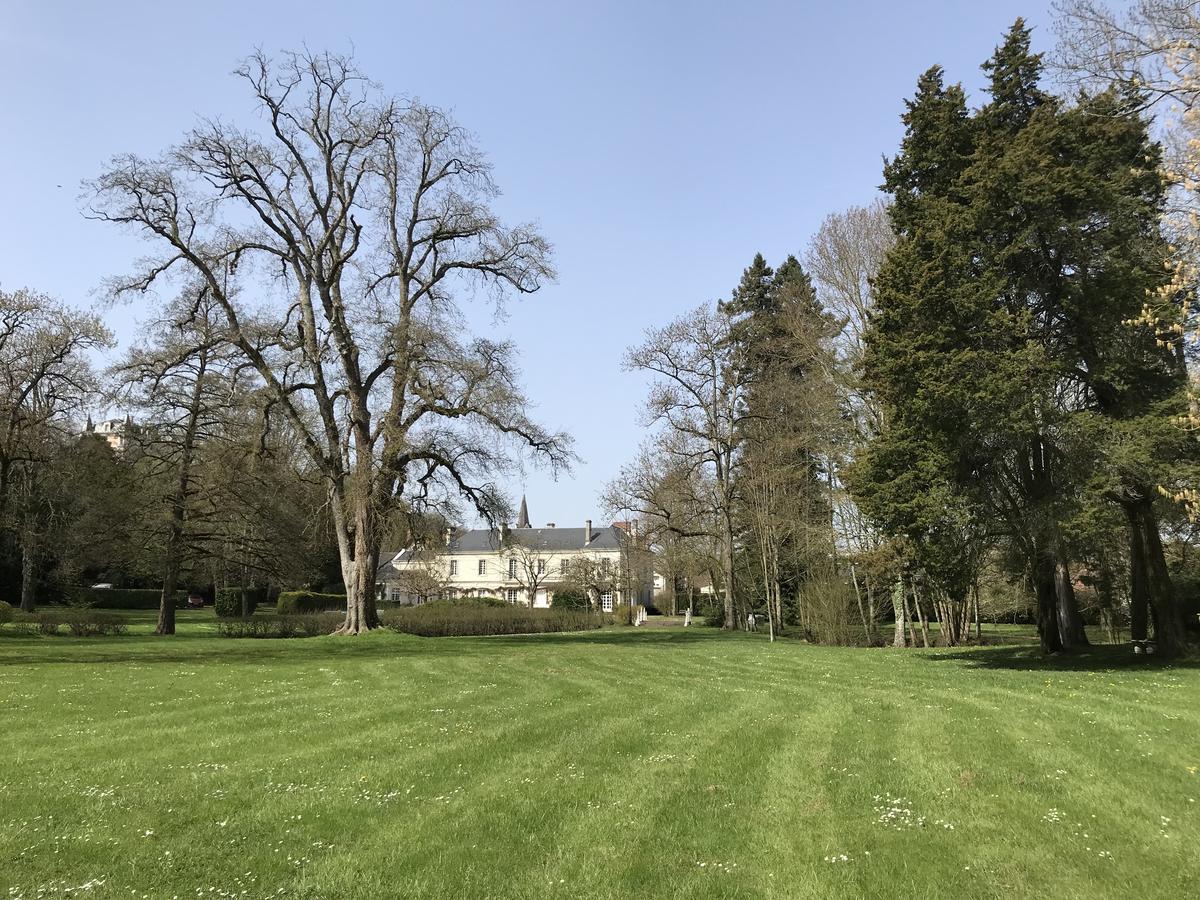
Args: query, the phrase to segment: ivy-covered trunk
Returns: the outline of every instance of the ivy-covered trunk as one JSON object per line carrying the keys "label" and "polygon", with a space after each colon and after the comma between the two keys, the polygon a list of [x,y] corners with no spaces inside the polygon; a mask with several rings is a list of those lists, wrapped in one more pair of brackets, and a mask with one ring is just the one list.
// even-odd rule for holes
{"label": "ivy-covered trunk", "polygon": [[1059,627],[1058,598],[1055,574],[1056,568],[1056,557],[1047,541],[1041,540],[1036,543],[1032,565],[1031,578],[1034,588],[1037,610],[1037,623],[1041,649],[1047,653],[1060,652],[1064,647]]}
{"label": "ivy-covered trunk", "polygon": [[1089,645],[1080,613],[1067,562],[1063,556],[1058,554],[1055,566],[1055,587],[1057,599],[1059,635],[1065,649],[1069,649],[1073,647]]}

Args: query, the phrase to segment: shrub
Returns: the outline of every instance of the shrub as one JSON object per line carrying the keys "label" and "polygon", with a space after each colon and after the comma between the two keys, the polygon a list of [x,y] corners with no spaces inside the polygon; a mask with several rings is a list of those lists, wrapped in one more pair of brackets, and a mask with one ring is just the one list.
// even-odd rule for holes
{"label": "shrub", "polygon": [[[141,610],[159,609],[162,591],[158,588],[140,589],[119,588],[95,589],[88,587],[74,587],[67,592],[67,601],[74,606],[108,609]],[[175,608],[182,608],[186,603],[187,592],[178,590],[175,599]]]}
{"label": "shrub", "polygon": [[220,618],[232,618],[252,615],[259,604],[265,602],[267,594],[267,588],[239,587],[217,588],[215,595],[214,608],[216,615]]}
{"label": "shrub", "polygon": [[277,638],[310,637],[329,634],[336,630],[344,620],[343,614],[335,613],[321,613],[317,614],[282,615],[224,619],[218,622],[218,632],[221,636],[235,638]]}
{"label": "shrub", "polygon": [[566,588],[554,590],[550,608],[559,609],[585,610],[589,608],[588,598],[585,592],[577,589]]}
{"label": "shrub", "polygon": [[[509,608],[514,605],[505,600],[494,597],[484,596],[480,597],[461,597],[450,599],[441,599],[429,601],[419,605],[425,608],[445,608],[450,607],[477,608]],[[405,609],[410,607],[403,605],[391,605],[390,609]]]}
{"label": "shrub", "polygon": [[14,615],[14,608],[8,603],[4,601],[0,601],[0,625],[13,621]]}
{"label": "shrub", "polygon": [[44,610],[21,615],[17,621],[22,626],[21,631],[34,631],[46,635],[58,635],[61,629],[64,625],[73,636],[82,637],[119,635],[127,633],[127,624],[122,618],[111,613],[90,609],[69,608],[54,610]]}
{"label": "shrub", "polygon": [[506,604],[502,608],[466,603],[438,603],[386,611],[381,618],[385,626],[394,631],[429,637],[450,636],[522,634],[576,631],[599,627],[603,620],[588,613],[570,610],[536,609]]}
{"label": "shrub", "polygon": [[276,611],[281,615],[294,615],[344,609],[346,604],[346,596],[342,594],[329,594],[306,591],[289,591],[280,593],[276,605]]}

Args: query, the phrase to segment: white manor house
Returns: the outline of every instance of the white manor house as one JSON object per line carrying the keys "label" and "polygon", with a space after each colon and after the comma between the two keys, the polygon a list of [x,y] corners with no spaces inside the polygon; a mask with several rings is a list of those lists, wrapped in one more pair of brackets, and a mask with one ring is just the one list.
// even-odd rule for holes
{"label": "white manor house", "polygon": [[590,519],[580,528],[561,528],[552,523],[543,528],[530,527],[526,502],[523,497],[517,524],[493,529],[447,530],[438,548],[409,548],[385,555],[375,578],[380,601],[413,606],[435,598],[492,597],[539,608],[550,607],[555,591],[570,588],[586,593],[594,605],[611,612],[615,603],[651,603],[664,587],[663,577],[653,572],[653,559],[638,536],[637,522],[618,522],[606,527],[594,528]]}

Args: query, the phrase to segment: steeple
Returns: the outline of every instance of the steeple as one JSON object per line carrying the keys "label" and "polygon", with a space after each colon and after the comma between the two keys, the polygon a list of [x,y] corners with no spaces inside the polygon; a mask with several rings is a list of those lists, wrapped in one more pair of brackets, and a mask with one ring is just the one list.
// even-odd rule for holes
{"label": "steeple", "polygon": [[530,523],[525,495],[523,494],[518,519],[515,527],[520,528],[530,528]]}

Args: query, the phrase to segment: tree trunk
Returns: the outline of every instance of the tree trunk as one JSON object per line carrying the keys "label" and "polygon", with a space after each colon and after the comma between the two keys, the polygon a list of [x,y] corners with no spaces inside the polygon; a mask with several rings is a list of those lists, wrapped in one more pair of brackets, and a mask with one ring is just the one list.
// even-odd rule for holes
{"label": "tree trunk", "polygon": [[1055,574],[1056,559],[1053,552],[1045,542],[1036,546],[1031,575],[1037,602],[1037,623],[1041,649],[1046,653],[1058,652],[1064,649],[1059,629],[1058,604]]}
{"label": "tree trunk", "polygon": [[851,563],[850,570],[861,621],[864,629],[864,639],[869,646],[872,642],[872,638],[871,631],[866,614],[863,598],[860,590],[854,566]]}
{"label": "tree trunk", "polygon": [[1055,561],[1055,587],[1057,606],[1059,633],[1064,649],[1090,645],[1080,614],[1066,558],[1059,552]]}
{"label": "tree trunk", "polygon": [[354,497],[354,526],[352,534],[339,541],[339,550],[346,546],[350,551],[349,557],[343,550],[341,561],[347,599],[345,620],[336,633],[346,635],[357,635],[380,626],[375,597],[375,576],[377,568],[378,550],[375,528],[376,524],[374,510],[369,496],[365,490]]}
{"label": "tree trunk", "polygon": [[1174,588],[1167,566],[1159,532],[1157,517],[1151,500],[1145,499],[1139,502],[1138,517],[1146,554],[1145,558],[1150,590],[1150,602],[1153,609],[1157,650],[1160,655],[1174,656],[1186,648],[1186,636],[1181,611],[1176,601]]}
{"label": "tree trunk", "polygon": [[176,633],[176,621],[174,597],[177,585],[179,569],[179,562],[177,553],[168,552],[164,568],[162,589],[159,612],[155,632],[160,635],[171,635]]}
{"label": "tree trunk", "polygon": [[20,609],[25,612],[33,612],[36,604],[37,564],[37,554],[34,535],[27,529],[22,536],[21,546],[22,554],[22,568],[20,594]]}
{"label": "tree trunk", "polygon": [[903,648],[907,646],[905,631],[907,612],[902,579],[898,578],[892,590],[892,602],[895,619],[895,626],[893,640],[893,647]]}
{"label": "tree trunk", "polygon": [[928,622],[921,604],[921,598],[917,592],[915,584],[910,581],[911,593],[916,615],[920,625],[923,645],[926,648],[930,647]]}
{"label": "tree trunk", "polygon": [[972,602],[974,618],[975,632],[977,643],[982,644],[982,637],[980,617],[979,596],[979,583],[977,574],[972,585]]}
{"label": "tree trunk", "polygon": [[1111,644],[1118,643],[1116,612],[1113,593],[1113,576],[1106,556],[1102,555],[1100,559],[1096,583],[1096,592],[1100,613],[1101,623],[1107,642]]}
{"label": "tree trunk", "polygon": [[724,624],[725,630],[733,630],[736,624],[734,613],[734,536],[732,519],[727,504],[723,518],[723,552],[722,557],[725,594]]}
{"label": "tree trunk", "polygon": [[1144,641],[1148,638],[1149,602],[1149,582],[1146,564],[1146,553],[1143,534],[1136,508],[1133,504],[1122,504],[1129,526],[1130,588],[1130,630],[1131,640],[1135,642]]}

